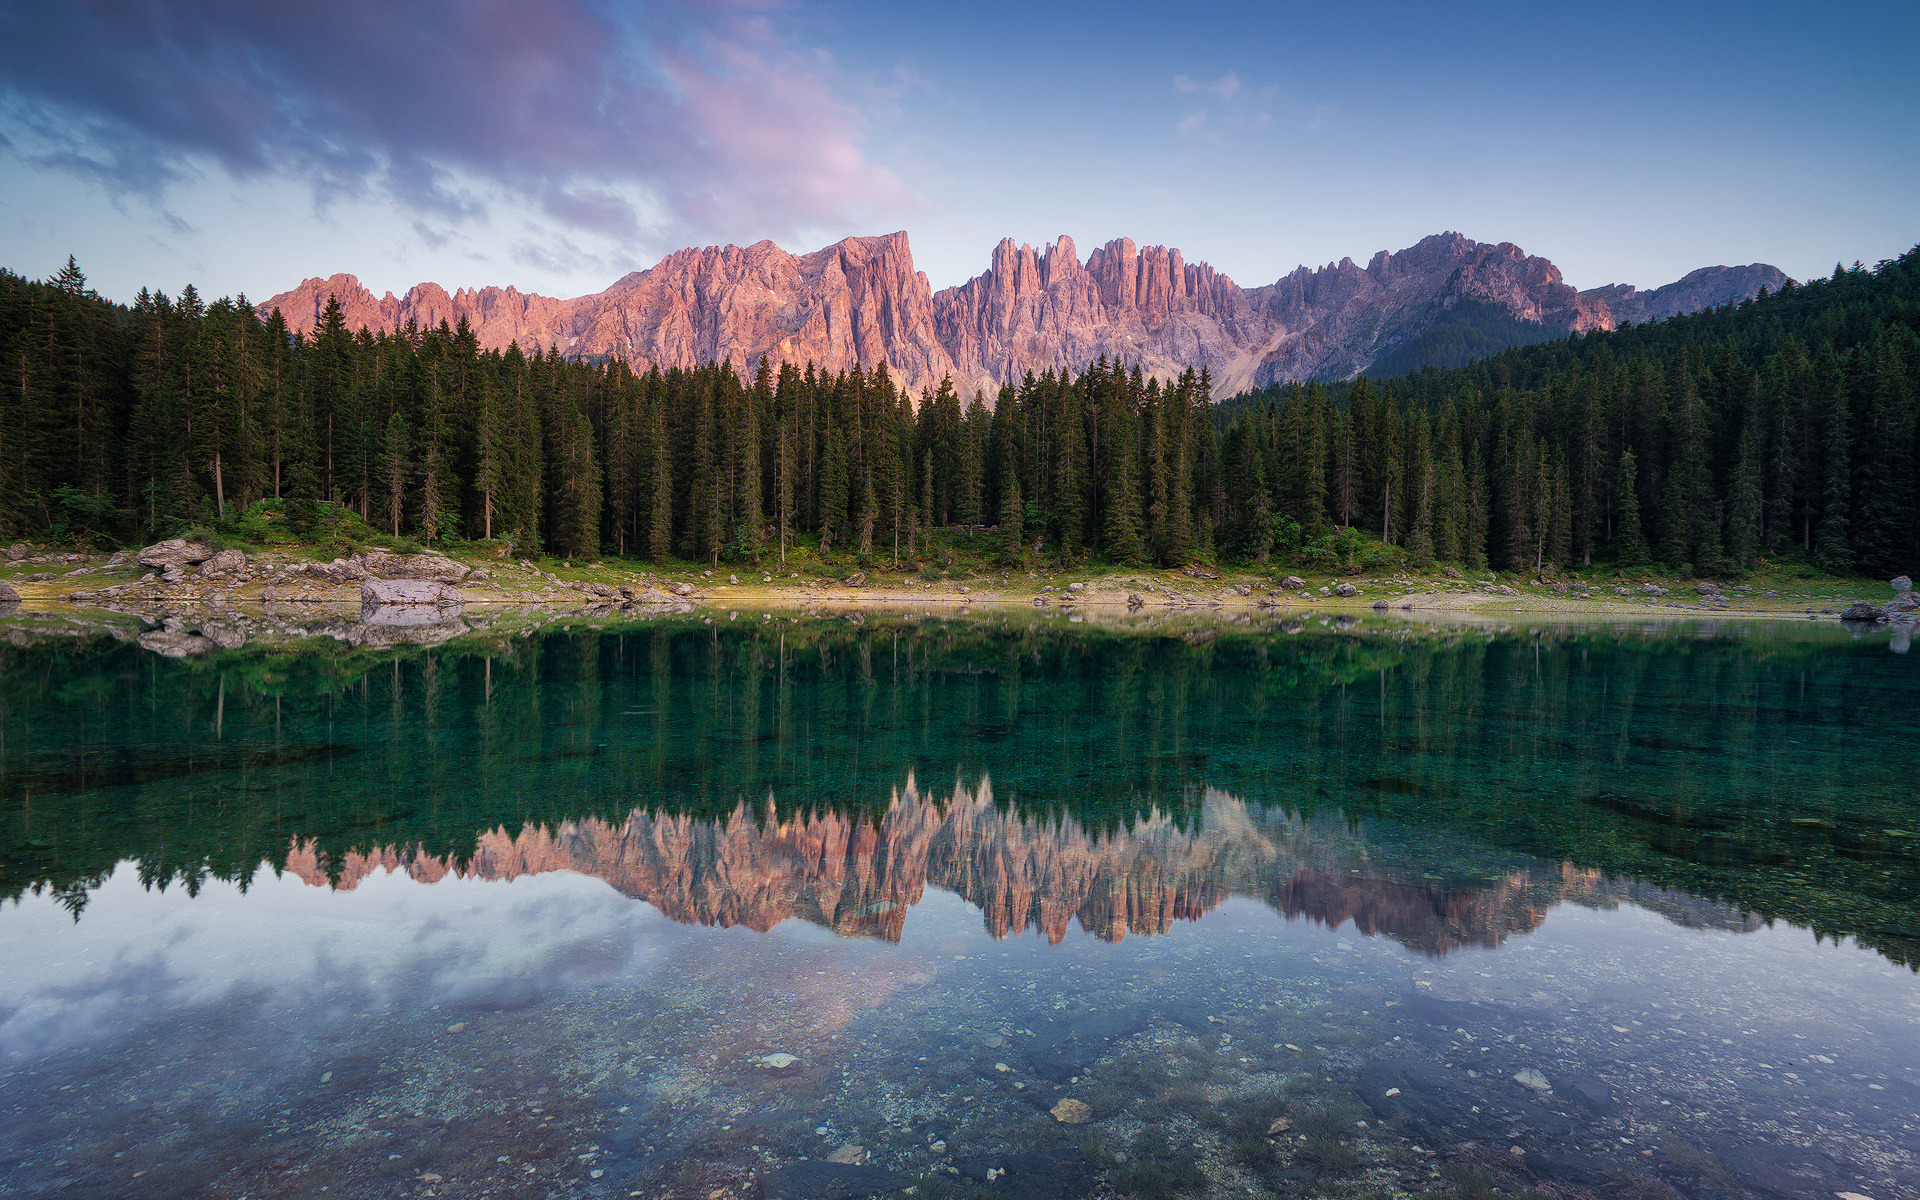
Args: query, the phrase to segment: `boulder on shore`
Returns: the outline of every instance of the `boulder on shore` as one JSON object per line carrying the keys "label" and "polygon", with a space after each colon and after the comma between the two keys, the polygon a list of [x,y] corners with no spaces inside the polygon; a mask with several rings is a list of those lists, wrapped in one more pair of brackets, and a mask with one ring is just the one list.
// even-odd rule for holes
{"label": "boulder on shore", "polygon": [[403,555],[382,549],[373,549],[358,558],[368,575],[377,579],[427,581],[456,586],[464,579],[469,569],[462,564],[441,554],[431,552],[408,555]]}
{"label": "boulder on shore", "polygon": [[1337,584],[1334,588],[1334,593],[1339,596],[1344,597],[1351,597],[1355,596],[1359,593],[1359,589],[1355,586],[1344,581]]}
{"label": "boulder on shore", "polygon": [[0,604],[17,603],[21,600],[17,591],[5,583],[0,583]]}
{"label": "boulder on shore", "polygon": [[384,605],[421,605],[437,607],[458,607],[464,602],[458,591],[444,584],[426,580],[394,579],[372,579],[361,585],[361,598],[363,607],[376,607]]}
{"label": "boulder on shore", "polygon": [[206,559],[200,566],[200,575],[211,576],[230,571],[243,569],[246,564],[246,555],[237,549],[225,549],[217,552]]}
{"label": "boulder on shore", "polygon": [[1868,622],[1882,620],[1886,614],[1882,609],[1865,601],[1857,601],[1839,615],[1839,619],[1843,621],[1857,621]]}
{"label": "boulder on shore", "polygon": [[136,561],[143,565],[160,568],[164,573],[172,574],[183,571],[186,566],[211,560],[216,553],[212,545],[203,541],[189,541],[179,538],[164,540],[141,549],[136,556]]}

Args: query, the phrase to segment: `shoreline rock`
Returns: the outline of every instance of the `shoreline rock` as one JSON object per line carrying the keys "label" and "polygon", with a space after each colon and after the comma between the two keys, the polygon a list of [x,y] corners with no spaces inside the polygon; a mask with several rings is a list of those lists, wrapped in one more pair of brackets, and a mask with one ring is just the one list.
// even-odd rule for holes
{"label": "shoreline rock", "polygon": [[376,608],[384,606],[420,606],[438,608],[461,607],[465,601],[457,590],[443,583],[428,580],[406,579],[370,579],[361,586],[360,595],[363,608]]}

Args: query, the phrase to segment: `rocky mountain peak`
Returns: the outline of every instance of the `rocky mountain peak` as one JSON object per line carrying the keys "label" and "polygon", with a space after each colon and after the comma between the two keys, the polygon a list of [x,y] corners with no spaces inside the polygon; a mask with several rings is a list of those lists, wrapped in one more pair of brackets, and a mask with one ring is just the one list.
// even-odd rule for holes
{"label": "rocky mountain peak", "polygon": [[1693,313],[1745,300],[1758,294],[1762,287],[1776,293],[1789,278],[1776,267],[1757,263],[1744,266],[1713,266],[1696,269],[1671,284],[1645,291],[1623,284],[1611,284],[1581,293],[1605,303],[1617,323],[1640,323]]}
{"label": "rocky mountain peak", "polygon": [[496,287],[448,291],[433,282],[376,298],[352,275],[312,278],[258,306],[263,314],[278,307],[297,333],[313,330],[329,296],[338,296],[348,327],[385,330],[468,321],[486,349],[517,345],[531,354],[556,345],[569,356],[616,356],[640,370],[723,360],[747,374],[763,356],[832,372],[883,365],[914,393],[952,377],[964,395],[980,389],[991,400],[1001,383],[1046,370],[1077,370],[1103,354],[1169,378],[1190,367],[1211,370],[1218,396],[1271,382],[1349,377],[1409,340],[1461,299],[1481,299],[1550,329],[1581,332],[1701,310],[1781,286],[1786,276],[1769,266],[1709,267],[1649,292],[1618,284],[1581,293],[1565,283],[1557,266],[1510,243],[1483,244],[1454,231],[1432,235],[1401,251],[1377,251],[1363,268],[1348,257],[1318,269],[1301,267],[1272,284],[1246,289],[1205,262],[1188,262],[1179,249],[1116,238],[1093,250],[1083,264],[1069,235],[1037,248],[1007,237],[994,246],[985,273],[935,293],[913,261],[907,232],[843,239],[809,254],[793,255],[772,242],[681,249],[597,294],[562,300]]}

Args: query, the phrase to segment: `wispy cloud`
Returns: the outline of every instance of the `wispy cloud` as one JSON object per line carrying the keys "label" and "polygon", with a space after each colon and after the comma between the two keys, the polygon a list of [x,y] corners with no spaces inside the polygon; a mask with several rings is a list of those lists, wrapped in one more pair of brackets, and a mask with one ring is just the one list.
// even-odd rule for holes
{"label": "wispy cloud", "polygon": [[1209,92],[1225,100],[1232,100],[1242,91],[1242,84],[1236,72],[1230,71],[1215,81],[1198,82],[1183,74],[1174,76],[1173,86],[1175,90],[1181,92]]}
{"label": "wispy cloud", "polygon": [[125,0],[113,4],[68,2],[0,7],[0,86],[11,121],[32,134],[37,163],[95,179],[117,194],[155,200],[211,163],[237,178],[296,178],[310,185],[317,200],[374,199],[398,202],[438,229],[484,219],[501,200],[541,213],[559,227],[621,243],[727,236],[771,236],[868,220],[919,207],[916,195],[862,149],[869,122],[828,56],[790,41],[776,24],[773,0],[703,0],[618,7],[604,0]]}
{"label": "wispy cloud", "polygon": [[1197,80],[1183,73],[1172,77],[1172,92],[1184,96],[1195,96],[1204,107],[1185,108],[1196,101],[1182,101],[1183,112],[1174,125],[1181,137],[1217,143],[1274,125],[1277,112],[1288,126],[1317,131],[1330,109],[1324,105],[1299,103],[1273,84],[1251,85],[1244,82],[1235,71],[1231,71],[1213,80]]}

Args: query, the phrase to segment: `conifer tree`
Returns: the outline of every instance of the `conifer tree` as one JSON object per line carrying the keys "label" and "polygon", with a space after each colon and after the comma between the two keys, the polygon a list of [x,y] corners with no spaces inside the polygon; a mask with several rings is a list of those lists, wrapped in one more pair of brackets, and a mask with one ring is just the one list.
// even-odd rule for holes
{"label": "conifer tree", "polygon": [[834,424],[827,428],[821,461],[818,504],[820,525],[819,542],[821,557],[829,557],[832,553],[832,545],[846,532],[848,493],[847,458],[845,440],[838,425]]}
{"label": "conifer tree", "polygon": [[1848,397],[1841,366],[1830,345],[1823,348],[1815,368],[1815,388],[1822,432],[1822,473],[1819,506],[1819,525],[1814,548],[1815,558],[1830,571],[1846,571],[1854,564],[1850,542],[1851,468]]}
{"label": "conifer tree", "polygon": [[742,428],[736,441],[734,466],[736,503],[736,552],[750,559],[758,558],[765,518],[762,496],[762,472],[760,461],[763,451],[760,424],[763,415],[773,410],[773,379],[771,366],[763,355],[752,388],[745,397],[742,407]]}
{"label": "conifer tree", "polygon": [[1764,514],[1760,454],[1760,421],[1757,397],[1750,406],[1737,441],[1734,459],[1734,472],[1727,500],[1727,543],[1734,567],[1743,571],[1752,569],[1757,563],[1761,547],[1761,524]]}
{"label": "conifer tree", "polygon": [[780,563],[785,564],[788,544],[796,525],[794,506],[796,490],[799,389],[801,385],[799,374],[791,365],[782,365],[776,395],[777,420],[775,478],[775,500]]}
{"label": "conifer tree", "polygon": [[399,536],[405,507],[405,500],[411,458],[407,425],[404,414],[397,408],[387,420],[381,464],[384,506],[383,519],[392,535]]}
{"label": "conifer tree", "polygon": [[1020,566],[1024,560],[1024,503],[1020,492],[1019,471],[1010,469],[1003,474],[1003,487],[1000,524],[1006,561],[1011,566]]}
{"label": "conifer tree", "polygon": [[1566,461],[1556,453],[1552,467],[1551,494],[1548,512],[1548,532],[1545,541],[1545,555],[1555,565],[1563,569],[1570,564],[1573,548],[1573,500],[1570,473]]}
{"label": "conifer tree", "polygon": [[1857,518],[1851,530],[1858,566],[1884,575],[1910,571],[1915,563],[1916,538],[1915,383],[1908,364],[1920,349],[1920,340],[1910,328],[1897,333],[1883,326],[1866,345],[1855,351],[1857,364],[1853,391],[1860,401],[1861,418],[1856,440],[1865,452],[1857,456],[1854,493]]}
{"label": "conifer tree", "polygon": [[1637,485],[1637,466],[1632,449],[1626,449],[1621,452],[1615,480],[1615,531],[1613,542],[1616,564],[1625,569],[1639,569],[1648,565],[1648,549],[1642,530]]}
{"label": "conifer tree", "polygon": [[1466,534],[1465,559],[1472,568],[1483,569],[1488,566],[1488,544],[1490,517],[1490,499],[1484,470],[1481,465],[1477,445],[1468,457],[1473,464],[1468,486],[1466,513]]}
{"label": "conifer tree", "polygon": [[646,449],[648,459],[650,491],[647,519],[647,549],[649,557],[657,564],[665,566],[671,553],[674,533],[673,510],[674,483],[672,454],[668,438],[667,417],[668,397],[665,387],[655,390],[648,403]]}

